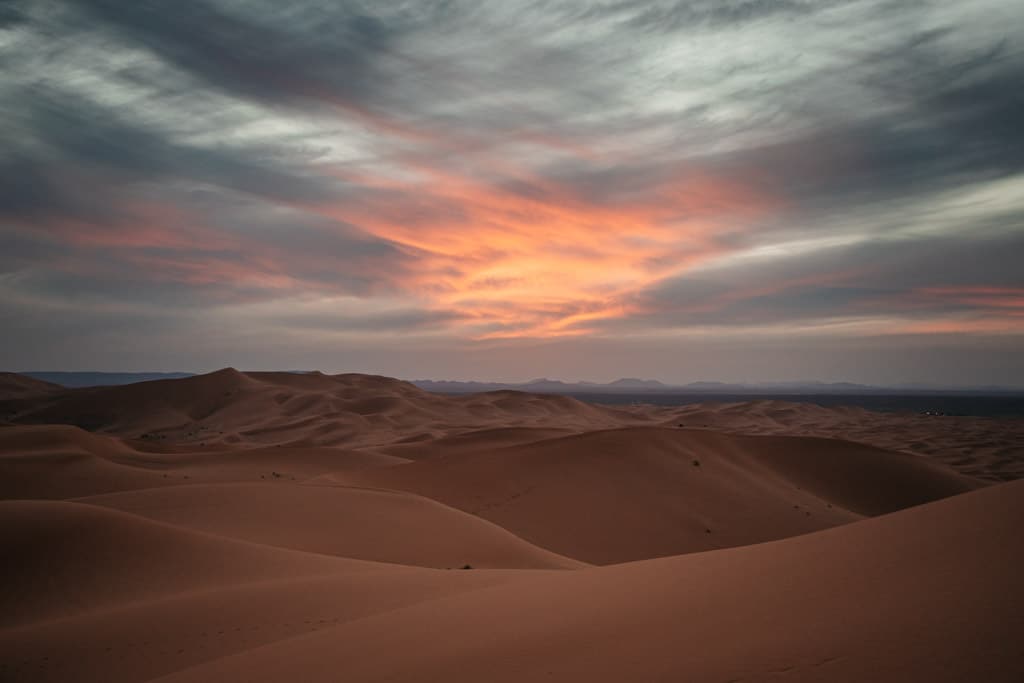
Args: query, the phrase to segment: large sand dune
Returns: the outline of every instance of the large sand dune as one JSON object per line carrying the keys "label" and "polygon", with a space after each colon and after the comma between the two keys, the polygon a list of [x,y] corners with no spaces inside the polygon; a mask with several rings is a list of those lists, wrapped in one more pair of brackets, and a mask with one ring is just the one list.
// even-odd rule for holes
{"label": "large sand dune", "polygon": [[405,462],[403,458],[372,452],[319,447],[257,447],[246,449],[198,449],[186,445],[176,448],[164,445],[147,450],[137,450],[140,442],[87,432],[78,427],[63,425],[8,426],[0,430],[0,499],[66,499],[105,493],[196,482],[267,481],[298,481],[329,472],[367,467],[384,467]]}
{"label": "large sand dune", "polygon": [[414,491],[492,521],[541,546],[591,563],[606,564],[759,542],[805,533],[960,493],[976,487],[978,483],[918,458],[846,442],[792,437],[742,437],[702,431],[656,428],[621,428],[423,460],[395,468],[363,470],[327,477],[336,481]]}
{"label": "large sand dune", "polygon": [[408,565],[448,568],[469,565],[480,568],[577,568],[585,565],[534,547],[500,527],[427,498],[396,491],[341,487],[307,486],[285,483],[237,483],[182,486],[119,493],[80,499],[80,501],[136,514],[185,528],[287,548],[332,555]]}
{"label": "large sand dune", "polygon": [[116,386],[67,389],[10,373],[0,376],[0,419],[19,424],[68,424],[136,441],[135,447],[145,450],[211,450],[253,446],[345,447],[416,459],[478,443],[498,445],[631,425],[701,428],[740,434],[810,436],[844,439],[928,457],[967,475],[992,480],[1024,478],[1024,420],[1004,418],[964,417],[874,412],[855,407],[830,407],[770,400],[754,400],[742,403],[710,403],[677,407],[588,405],[571,398],[506,391],[456,396],[433,395],[407,382],[370,375],[267,372],[243,373],[230,368],[205,375]]}
{"label": "large sand dune", "polygon": [[470,590],[516,577],[499,571],[438,571],[292,551],[190,531],[100,507],[76,503],[21,501],[0,503],[0,539],[7,557],[18,561],[8,565],[0,592],[5,609],[0,621],[0,680],[105,681],[139,681],[220,655],[309,632],[333,624],[462,590]]}
{"label": "large sand dune", "polygon": [[56,394],[26,398],[5,404],[14,422],[67,424],[157,444],[169,442],[201,447],[278,444],[297,446],[337,445],[356,446],[392,446],[397,440],[444,436],[454,429],[523,426],[538,426],[577,429],[619,425],[629,415],[624,411],[592,406],[566,397],[500,392],[453,398],[431,394],[408,383],[389,378],[350,374],[336,375],[258,372],[245,374],[230,368],[213,373],[180,379],[148,381],[134,384],[65,390]]}
{"label": "large sand dune", "polygon": [[1023,559],[1024,484],[982,481],[1016,476],[1015,423],[991,421],[986,439],[1006,452],[916,454],[907,443],[950,444],[951,422],[775,402],[677,407],[594,407],[569,398],[505,392],[453,397],[430,394],[404,382],[375,376],[237,372],[229,369],[203,376],[88,389],[38,387],[1,394],[0,464],[0,544],[6,556],[0,594],[0,680],[106,682],[260,680],[443,681],[656,681],[1015,681],[1024,679],[1019,643],[1024,595],[1015,571]]}
{"label": "large sand dune", "polygon": [[644,411],[651,417],[659,416],[664,424],[674,426],[679,424],[735,433],[814,436],[852,440],[891,450],[897,450],[925,456],[970,476],[997,481],[1024,478],[1024,420],[1013,418],[941,415],[900,412],[876,412],[853,406],[824,407],[808,403],[798,403],[774,400],[753,400],[739,403],[710,403],[668,408],[649,407]]}
{"label": "large sand dune", "polygon": [[197,533],[106,508],[76,503],[45,501],[11,501],[0,503],[0,534],[5,552],[19,561],[8,567],[1,589],[5,608],[0,624],[9,625],[76,614],[174,593],[212,588],[241,582],[330,573],[340,566],[360,567],[360,561],[317,555],[309,555]]}
{"label": "large sand dune", "polygon": [[276,681],[298,678],[312,682],[345,679],[365,681],[755,681],[976,681],[1016,683],[1024,674],[1020,635],[1024,626],[1024,596],[1016,569],[1024,556],[1019,524],[1024,515],[1024,483],[1013,483],[810,536],[743,548],[526,579],[374,616],[230,657],[161,679],[165,683],[186,683],[219,680]]}

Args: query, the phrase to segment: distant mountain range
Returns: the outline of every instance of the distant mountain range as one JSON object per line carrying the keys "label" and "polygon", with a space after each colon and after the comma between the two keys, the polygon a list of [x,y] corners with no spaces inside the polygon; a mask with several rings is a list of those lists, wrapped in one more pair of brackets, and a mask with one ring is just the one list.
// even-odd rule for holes
{"label": "distant mountain range", "polygon": [[[626,377],[607,383],[586,382],[568,382],[546,378],[538,378],[522,383],[440,380],[419,379],[410,381],[424,390],[440,393],[474,393],[505,390],[576,395],[583,394],[673,394],[746,395],[823,394],[850,395],[962,394],[981,395],[1023,394],[1024,389],[998,386],[946,387],[937,385],[911,384],[892,386],[881,386],[842,382],[797,381],[746,383],[733,383],[702,381],[678,385],[671,385],[656,380]],[[196,373],[178,372],[97,372],[31,371],[20,374],[67,387],[118,385],[146,381],[189,377]]]}
{"label": "distant mountain range", "polygon": [[930,393],[1009,394],[1024,394],[1024,389],[1007,387],[989,386],[958,388],[925,385],[879,386],[842,382],[793,381],[789,382],[734,383],[703,381],[679,385],[669,385],[656,380],[631,378],[623,378],[607,383],[599,383],[583,381],[571,383],[545,378],[541,378],[522,383],[511,383],[435,380],[412,380],[412,383],[428,391],[443,393],[472,393],[502,390],[513,390],[538,393],[591,394],[753,394],[907,394]]}
{"label": "distant mountain range", "polygon": [[146,381],[166,379],[175,379],[193,376],[195,373],[177,372],[85,372],[63,371],[33,371],[17,373],[66,387],[78,387],[120,385]]}

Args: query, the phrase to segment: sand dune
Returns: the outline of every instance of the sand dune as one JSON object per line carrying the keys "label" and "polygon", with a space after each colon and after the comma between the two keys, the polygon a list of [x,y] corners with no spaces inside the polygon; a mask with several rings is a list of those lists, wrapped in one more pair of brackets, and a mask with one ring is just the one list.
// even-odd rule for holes
{"label": "sand dune", "polygon": [[383,454],[328,448],[265,447],[241,450],[175,448],[159,445],[142,452],[138,441],[127,442],[112,436],[89,433],[77,427],[64,425],[34,425],[0,427],[0,499],[65,499],[121,491],[203,482],[260,481],[302,481],[328,472],[369,467],[383,467],[403,463],[404,459]]}
{"label": "sand dune", "polygon": [[418,461],[396,468],[358,471],[334,476],[334,481],[412,491],[488,519],[543,547],[586,562],[606,564],[754,543],[817,530],[970,490],[979,483],[916,458],[840,441],[784,437],[764,438],[723,435],[703,431],[656,428],[624,428],[540,441],[523,445],[459,453]]}
{"label": "sand dune", "polygon": [[78,503],[42,501],[11,501],[0,503],[0,538],[6,554],[19,560],[9,568],[0,590],[5,608],[0,618],[0,627],[62,617],[175,593],[253,581],[372,568],[372,563],[289,551],[196,533],[106,508]]}
{"label": "sand dune", "polygon": [[679,407],[601,407],[566,398],[503,391],[469,396],[435,396],[399,380],[374,376],[239,372],[228,369],[208,375],[114,387],[27,390],[0,401],[0,533],[6,563],[0,594],[0,680],[117,683],[241,680],[459,681],[670,681],[1016,681],[1024,678],[1019,646],[1024,600],[1015,569],[1024,559],[1019,523],[1024,517],[1024,482],[991,486],[962,472],[1012,479],[1020,466],[1017,422],[974,422],[957,435],[956,422],[771,401]]}
{"label": "sand dune", "polygon": [[784,680],[845,682],[880,681],[1019,681],[1024,673],[1019,637],[1024,621],[1024,597],[1016,570],[1024,556],[1018,521],[1024,517],[1024,483],[1012,483],[805,537],[743,548],[536,577],[374,616],[222,659],[160,679],[164,683],[222,680],[270,681],[293,680],[425,681],[470,680],[648,681],[661,680],[752,681]]}
{"label": "sand dune", "polygon": [[476,452],[512,445],[530,443],[572,434],[577,432],[570,428],[542,427],[499,427],[460,432],[453,435],[434,437],[426,433],[399,440],[393,445],[380,447],[374,450],[412,460],[416,460],[439,456],[449,456],[455,453]]}
{"label": "sand dune", "polygon": [[971,476],[999,481],[1024,477],[1024,423],[1018,419],[940,416],[872,412],[857,407],[828,407],[771,400],[701,404],[678,407],[589,405],[568,397],[507,391],[455,396],[433,395],[409,383],[385,377],[354,374],[326,375],[320,373],[242,372],[229,368],[206,375],[117,386],[61,389],[0,400],[0,417],[19,424],[64,423],[140,441],[139,449],[164,447],[210,449],[282,445],[303,448],[323,446],[370,450],[419,460],[455,445],[446,441],[434,448],[431,443],[486,430],[538,430],[550,436],[626,426],[651,425],[709,429],[734,433],[839,438],[926,456]]}
{"label": "sand dune", "polygon": [[152,487],[173,483],[158,469],[123,464],[119,459],[131,456],[132,450],[118,440],[86,432],[78,427],[59,425],[0,427],[0,499],[58,499],[113,491]]}
{"label": "sand dune", "polygon": [[[0,372],[0,401],[38,396],[65,390],[64,387],[28,376],[9,372]],[[0,406],[0,418],[4,412]]]}
{"label": "sand dune", "polygon": [[683,425],[737,433],[815,436],[851,440],[883,448],[921,455],[973,477],[997,481],[1024,478],[1024,420],[1009,418],[915,414],[909,413],[875,412],[852,406],[824,407],[812,404],[767,400],[757,400],[738,403],[710,403],[668,408],[648,406],[638,410],[667,426]]}
{"label": "sand dune", "polygon": [[0,540],[8,557],[18,557],[18,563],[7,567],[0,594],[5,609],[0,618],[0,679],[51,681],[141,681],[211,659],[435,597],[492,585],[517,578],[513,571],[441,571],[374,563],[285,550],[187,531],[96,506],[59,502],[0,502]]}
{"label": "sand dune", "polygon": [[476,590],[519,578],[515,572],[489,571],[441,571],[384,565],[378,570],[224,585],[218,588],[180,593],[106,608],[102,610],[0,630],[0,680],[64,683],[132,683],[145,681],[192,666],[376,614],[460,592]]}
{"label": "sand dune", "polygon": [[450,568],[468,564],[475,568],[579,568],[582,564],[530,545],[504,529],[476,517],[419,496],[399,492],[341,487],[304,486],[287,483],[196,485],[128,492],[80,499],[84,502],[127,512],[182,527],[274,546],[332,555],[408,565]]}
{"label": "sand dune", "polygon": [[65,423],[150,443],[210,447],[267,445],[372,447],[392,445],[402,439],[445,436],[462,431],[495,427],[542,427],[562,429],[583,429],[617,426],[625,419],[644,420],[620,410],[591,406],[570,398],[506,392],[449,398],[429,393],[407,383],[389,378],[351,374],[336,375],[256,372],[246,374],[230,368],[213,373],[180,379],[148,381],[134,384],[69,390],[10,405],[11,421],[22,424]]}

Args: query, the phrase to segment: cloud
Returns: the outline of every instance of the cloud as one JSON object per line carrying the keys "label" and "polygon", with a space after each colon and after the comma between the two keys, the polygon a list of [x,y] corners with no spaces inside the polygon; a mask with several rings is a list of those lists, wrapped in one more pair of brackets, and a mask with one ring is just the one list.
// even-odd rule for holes
{"label": "cloud", "polygon": [[710,162],[735,171],[771,171],[776,189],[808,209],[868,208],[888,199],[940,191],[953,186],[1017,174],[1024,171],[1024,133],[1012,123],[1024,115],[1024,104],[1014,84],[1024,77],[1023,65],[993,66],[990,60],[998,60],[1001,50],[990,52],[986,61],[965,70],[960,63],[932,69],[924,83],[901,83],[899,94],[888,84],[879,94],[900,103],[895,110],[816,129],[809,134],[770,146],[743,150]]}
{"label": "cloud", "polygon": [[341,101],[356,94],[366,95],[375,91],[374,57],[389,49],[389,27],[370,15],[359,13],[348,3],[335,4],[331,13],[313,4],[308,9],[276,7],[265,3],[248,13],[232,12],[217,3],[200,0],[191,4],[188,11],[162,3],[143,2],[126,4],[113,0],[83,0],[74,4],[98,29],[122,41],[129,41],[147,50],[165,62],[210,85],[248,97],[279,101],[283,98],[336,98]]}
{"label": "cloud", "polygon": [[638,294],[631,306],[634,315],[610,324],[627,329],[765,326],[843,321],[866,322],[865,334],[872,334],[903,321],[924,329],[927,319],[941,320],[945,330],[952,331],[958,319],[966,332],[978,319],[1003,319],[1003,326],[1024,332],[1024,319],[1017,319],[1016,303],[1024,283],[1017,262],[1024,245],[1024,216],[1008,217],[995,228],[967,223],[959,233],[924,237],[901,236],[826,247],[810,251],[794,248],[792,253],[750,258],[666,280]]}
{"label": "cloud", "polygon": [[718,237],[775,209],[775,200],[733,180],[680,169],[651,183],[643,192],[628,192],[599,201],[579,196],[572,187],[525,174],[513,183],[491,183],[433,169],[419,168],[415,181],[398,183],[380,179],[375,192],[360,200],[323,208],[326,214],[352,224],[377,237],[418,250],[425,268],[416,286],[433,289],[433,298],[443,306],[458,310],[488,328],[481,337],[582,335],[587,329],[584,322],[623,314],[623,297],[655,281],[719,254]]}
{"label": "cloud", "polygon": [[813,2],[797,0],[691,0],[647,3],[628,0],[613,4],[609,9],[616,14],[625,15],[623,22],[628,26],[639,29],[672,32],[700,27],[720,28],[737,26],[760,20],[772,18],[805,18],[811,14],[827,10],[838,5],[852,4],[857,0],[828,0],[821,2]]}
{"label": "cloud", "polygon": [[1022,251],[1024,154],[1021,40],[1007,28],[1024,20],[1019,3],[849,1],[607,2],[483,3],[455,0],[402,3],[312,2],[295,6],[261,0],[200,0],[188,9],[155,2],[45,0],[4,4],[0,14],[0,205],[0,279],[28,339],[50,331],[32,310],[59,310],[85,330],[91,313],[127,333],[156,306],[207,335],[211,318],[237,308],[239,330],[282,333],[312,354],[314,336],[381,341],[396,332],[491,348],[604,338],[627,349],[629,337],[745,334],[752,345],[786,327],[862,341],[875,334],[998,335],[1019,330],[1017,254]]}

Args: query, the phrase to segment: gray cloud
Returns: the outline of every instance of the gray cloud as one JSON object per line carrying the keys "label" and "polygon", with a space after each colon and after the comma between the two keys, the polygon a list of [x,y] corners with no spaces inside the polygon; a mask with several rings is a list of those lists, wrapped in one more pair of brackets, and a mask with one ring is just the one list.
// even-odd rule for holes
{"label": "gray cloud", "polygon": [[705,27],[719,28],[736,26],[763,19],[805,17],[838,5],[853,4],[859,0],[826,0],[822,1],[788,0],[674,0],[670,2],[640,2],[630,0],[614,4],[608,9],[616,14],[625,15],[624,23],[632,28],[670,32]]}
{"label": "gray cloud", "polygon": [[[965,73],[959,63],[935,70],[926,87],[905,86],[900,96],[904,104],[896,112],[834,127],[822,128],[805,137],[769,147],[741,152],[725,161],[726,168],[752,168],[771,172],[781,189],[806,207],[818,203],[860,205],[896,196],[934,191],[954,185],[1017,173],[1024,169],[1024,133],[1014,122],[1024,117],[1024,100],[1015,85],[1024,77],[1024,65],[1014,63],[977,68],[978,74]],[[890,88],[882,94],[897,97]]]}
{"label": "gray cloud", "polygon": [[116,176],[101,182],[136,182],[179,178],[287,201],[325,200],[338,192],[337,183],[332,186],[309,174],[299,174],[274,157],[271,150],[256,148],[232,149],[228,147],[213,148],[186,144],[141,124],[128,121],[123,114],[74,95],[41,88],[14,91],[11,105],[4,108],[6,123],[19,133],[22,148],[28,138],[40,152],[36,159],[27,159],[24,152],[7,163],[7,167],[34,164],[30,171],[46,183],[48,192],[56,194],[61,183],[41,178],[51,169],[59,171],[68,164]]}
{"label": "gray cloud", "polygon": [[84,0],[76,4],[118,39],[129,39],[182,70],[217,87],[248,97],[271,98],[278,102],[283,97],[320,99],[329,96],[347,98],[357,95],[365,98],[376,91],[374,56],[388,50],[391,27],[345,3],[334,4],[329,13],[324,6],[312,5],[300,8],[263,4],[247,14],[228,11],[218,4],[204,1],[191,2],[188,10],[161,2],[122,3],[116,0]]}
{"label": "gray cloud", "polygon": [[368,313],[360,315],[326,315],[322,313],[285,313],[275,316],[275,323],[287,329],[323,333],[333,332],[380,333],[402,333],[442,329],[450,322],[465,320],[465,315],[452,311],[413,309],[402,309],[393,311]]}
{"label": "gray cloud", "polygon": [[695,325],[749,325],[840,318],[867,318],[885,316],[914,319],[937,315],[976,312],[1001,313],[978,304],[977,298],[964,294],[976,289],[1015,290],[1024,294],[1024,278],[1018,261],[1024,250],[1024,213],[1000,217],[997,230],[987,229],[984,224],[966,225],[962,234],[923,238],[879,240],[774,258],[768,261],[742,263],[720,270],[667,280],[640,294],[633,303],[640,312],[634,317],[608,322],[614,329],[681,327]]}

